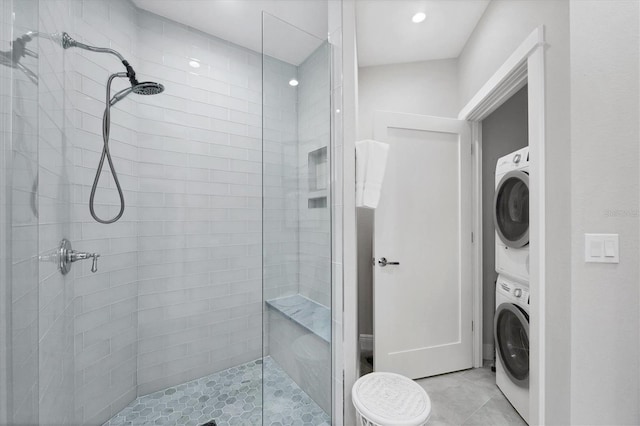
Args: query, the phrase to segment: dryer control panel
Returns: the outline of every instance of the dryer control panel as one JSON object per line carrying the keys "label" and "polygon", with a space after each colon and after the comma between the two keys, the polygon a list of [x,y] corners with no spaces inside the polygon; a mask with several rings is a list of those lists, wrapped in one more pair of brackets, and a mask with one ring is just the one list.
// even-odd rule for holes
{"label": "dryer control panel", "polygon": [[501,276],[499,276],[497,281],[497,285],[500,292],[520,304],[524,304],[528,305],[530,301],[530,292],[528,286],[518,283],[509,280]]}
{"label": "dryer control panel", "polygon": [[528,146],[499,158],[496,164],[496,174],[503,174],[509,171],[519,169],[528,168],[529,164],[529,148]]}

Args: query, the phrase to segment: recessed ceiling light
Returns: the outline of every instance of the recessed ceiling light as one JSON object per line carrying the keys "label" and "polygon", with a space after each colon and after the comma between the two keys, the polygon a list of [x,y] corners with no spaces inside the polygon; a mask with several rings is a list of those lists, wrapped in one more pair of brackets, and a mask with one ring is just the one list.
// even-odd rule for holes
{"label": "recessed ceiling light", "polygon": [[422,12],[418,12],[412,17],[412,21],[415,23],[419,23],[423,22],[426,18],[426,14]]}
{"label": "recessed ceiling light", "polygon": [[299,86],[297,85],[299,84],[298,80],[294,79],[292,79],[289,81],[289,85],[293,87]]}
{"label": "recessed ceiling light", "polygon": [[191,60],[190,62],[189,60],[189,65],[193,68],[199,68],[200,66],[200,62],[196,60]]}

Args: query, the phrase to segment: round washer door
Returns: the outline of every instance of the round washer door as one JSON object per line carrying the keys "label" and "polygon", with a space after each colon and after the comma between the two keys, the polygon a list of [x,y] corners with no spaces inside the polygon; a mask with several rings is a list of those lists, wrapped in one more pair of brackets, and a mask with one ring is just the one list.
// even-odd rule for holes
{"label": "round washer door", "polygon": [[494,198],[494,222],[495,228],[500,238],[507,247],[518,248],[523,247],[529,243],[529,174],[520,170],[514,170],[505,174],[497,185]]}
{"label": "round washer door", "polygon": [[494,334],[497,352],[505,371],[511,380],[516,384],[523,387],[527,387],[529,382],[529,318],[527,313],[523,309],[512,303],[503,303],[496,310],[494,321]]}

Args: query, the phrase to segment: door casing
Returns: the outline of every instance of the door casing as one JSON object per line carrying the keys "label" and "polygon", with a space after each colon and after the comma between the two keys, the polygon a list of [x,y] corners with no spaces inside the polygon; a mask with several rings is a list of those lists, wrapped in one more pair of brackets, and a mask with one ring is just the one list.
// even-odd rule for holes
{"label": "door casing", "polygon": [[[545,258],[545,196],[546,192],[545,167],[545,74],[544,51],[545,41],[544,26],[540,25],[529,35],[459,113],[458,118],[470,122],[472,131],[473,221],[472,229],[477,241],[482,241],[482,121],[526,84],[528,88],[528,105],[529,145],[531,162],[530,169],[530,225],[529,229],[530,249],[530,290],[531,294],[530,315],[530,424],[545,424],[545,388],[546,366],[544,355],[546,351],[545,326],[546,275]],[[474,302],[474,367],[482,367],[482,255],[481,244],[474,244],[474,263],[473,274]]]}

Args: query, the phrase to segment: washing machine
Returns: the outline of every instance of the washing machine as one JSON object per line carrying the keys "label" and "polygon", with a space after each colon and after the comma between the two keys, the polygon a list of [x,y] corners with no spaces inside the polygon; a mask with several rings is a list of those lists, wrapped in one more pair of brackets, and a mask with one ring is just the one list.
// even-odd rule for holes
{"label": "washing machine", "polygon": [[496,349],[496,383],[505,396],[525,421],[529,423],[529,305],[530,299],[528,286],[503,276],[499,275],[496,284],[496,309],[494,319],[494,334]]}
{"label": "washing machine", "polygon": [[529,148],[526,147],[498,159],[496,167],[494,205],[494,221],[496,236],[495,268],[497,273],[511,278],[523,284],[528,284],[529,280]]}

